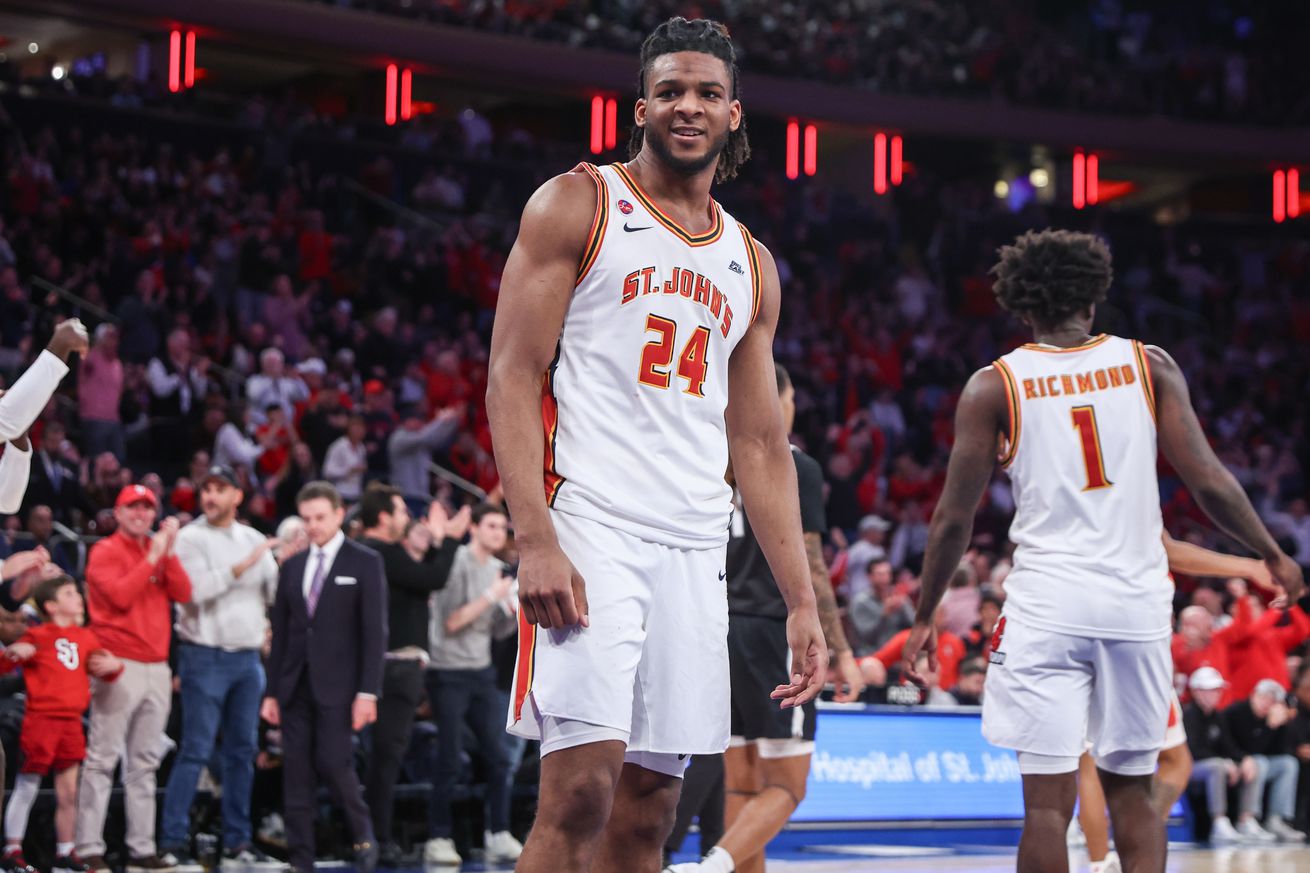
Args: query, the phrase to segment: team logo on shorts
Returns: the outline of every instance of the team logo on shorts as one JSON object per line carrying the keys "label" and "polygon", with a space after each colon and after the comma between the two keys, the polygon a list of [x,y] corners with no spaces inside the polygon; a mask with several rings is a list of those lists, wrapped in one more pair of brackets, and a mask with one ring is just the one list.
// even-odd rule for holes
{"label": "team logo on shorts", "polygon": [[632,204],[625,200],[620,199],[617,204],[619,210],[622,214],[627,215],[631,214],[633,210]]}
{"label": "team logo on shorts", "polygon": [[1004,664],[1006,657],[1004,653],[999,651],[1005,629],[1006,619],[1003,615],[998,621],[993,633],[989,646],[989,662],[993,664]]}

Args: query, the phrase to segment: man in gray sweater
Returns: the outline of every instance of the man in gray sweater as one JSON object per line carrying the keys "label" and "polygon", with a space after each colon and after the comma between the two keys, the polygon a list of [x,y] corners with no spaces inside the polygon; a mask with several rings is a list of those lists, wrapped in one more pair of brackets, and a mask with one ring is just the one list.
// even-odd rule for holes
{"label": "man in gray sweater", "polygon": [[230,467],[212,465],[198,485],[203,516],[179,531],[174,551],[192,581],[192,601],[182,605],[176,628],[176,653],[182,705],[182,726],[179,751],[170,774],[163,808],[161,848],[173,855],[179,866],[200,869],[190,851],[190,810],[200,772],[211,760],[217,736],[221,736],[221,768],[223,829],[223,865],[264,866],[273,862],[251,844],[251,800],[261,700],[266,682],[259,654],[265,639],[266,611],[276,589],[278,568],[271,549],[277,542],[235,519],[243,494]]}
{"label": "man in gray sweater", "polygon": [[482,755],[487,764],[486,827],[484,842],[488,861],[516,861],[523,847],[509,832],[510,793],[514,772],[503,741],[505,714],[497,689],[491,649],[492,639],[512,634],[517,626],[516,598],[511,596],[512,579],[505,573],[506,566],[494,556],[507,542],[507,519],[502,507],[482,503],[473,512],[469,543],[458,548],[446,586],[434,596],[432,658],[426,677],[428,697],[438,728],[439,753],[429,808],[430,838],[425,849],[425,863],[458,865],[461,861],[452,839],[451,795],[459,775],[463,726],[466,720],[481,743]]}

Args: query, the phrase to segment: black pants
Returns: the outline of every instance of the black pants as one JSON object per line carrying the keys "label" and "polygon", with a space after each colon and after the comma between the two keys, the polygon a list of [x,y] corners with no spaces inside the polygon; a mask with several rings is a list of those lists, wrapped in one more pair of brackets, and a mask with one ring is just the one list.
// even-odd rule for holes
{"label": "black pants", "polygon": [[665,859],[681,848],[693,819],[698,819],[699,827],[700,855],[704,856],[721,838],[724,832],[725,798],[725,778],[724,755],[695,755],[686,771],[677,809],[674,827],[665,845]]}
{"label": "black pants", "polygon": [[290,867],[296,871],[312,871],[315,857],[314,832],[317,780],[325,781],[334,801],[343,809],[354,843],[373,840],[372,824],[353,763],[351,703],[326,705],[314,700],[306,674],[281,710],[284,757],[283,769],[286,824]]}
{"label": "black pants", "polygon": [[423,695],[423,666],[418,660],[392,660],[386,662],[377,719],[373,727],[373,747],[366,778],[365,791],[373,822],[374,832],[380,841],[387,842],[393,838],[394,790],[403,761],[409,747],[415,714]]}

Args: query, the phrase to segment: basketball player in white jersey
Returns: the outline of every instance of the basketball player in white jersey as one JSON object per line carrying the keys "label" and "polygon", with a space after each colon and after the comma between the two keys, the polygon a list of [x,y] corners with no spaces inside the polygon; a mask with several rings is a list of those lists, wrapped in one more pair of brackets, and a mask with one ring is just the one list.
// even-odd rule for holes
{"label": "basketball player in white jersey", "polygon": [[1031,327],[1036,339],[973,375],[961,395],[945,489],[932,519],[922,578],[922,599],[903,657],[911,672],[918,652],[935,648],[932,616],[971,536],[973,514],[997,464],[997,445],[1012,482],[1017,509],[1009,536],[1017,546],[1004,613],[995,632],[983,709],[983,734],[991,743],[1017,750],[1027,811],[1017,859],[1020,873],[1061,873],[1069,868],[1064,836],[1074,809],[1078,760],[1088,739],[1097,763],[1126,873],[1163,873],[1167,846],[1163,824],[1153,804],[1152,783],[1171,698],[1172,586],[1168,574],[1156,474],[1157,444],[1214,523],[1260,556],[1289,597],[1299,597],[1304,587],[1299,566],[1279,549],[1241,488],[1211,450],[1191,405],[1185,380],[1176,362],[1160,349],[1109,335],[1090,335],[1096,304],[1103,300],[1111,282],[1110,251],[1091,234],[1047,230],[1025,234],[1002,250],[994,271],[997,301]]}
{"label": "basketball player in white jersey", "polygon": [[[1085,843],[1089,859],[1089,873],[1120,873],[1121,868],[1117,853],[1109,851],[1109,824],[1104,794],[1100,781],[1096,762],[1089,751],[1079,760],[1078,795],[1078,818],[1070,827],[1070,846]],[[1166,531],[1163,540],[1170,572],[1196,577],[1241,578],[1263,589],[1281,594],[1263,561],[1215,552],[1185,541],[1174,540]],[[1155,809],[1166,825],[1172,808],[1187,786],[1193,764],[1182,719],[1181,704],[1175,692],[1171,698],[1157,770],[1153,778]]]}
{"label": "basketball player in white jersey", "polygon": [[487,404],[498,464],[520,551],[520,651],[509,731],[541,741],[543,755],[537,818],[517,867],[523,873],[658,873],[688,755],[724,752],[730,735],[725,558],[732,492],[724,479],[730,456],[745,506],[788,607],[787,638],[793,655],[789,683],[772,692],[785,708],[804,704],[818,695],[826,675],[827,655],[803,544],[795,469],[782,423],[771,349],[780,303],[779,279],[770,254],[709,196],[712,182],[730,179],[748,155],[733,47],[720,24],[674,18],[658,27],[642,47],[632,160],[600,168],[584,165],[547,183],[530,199],[504,273],[492,342]]}

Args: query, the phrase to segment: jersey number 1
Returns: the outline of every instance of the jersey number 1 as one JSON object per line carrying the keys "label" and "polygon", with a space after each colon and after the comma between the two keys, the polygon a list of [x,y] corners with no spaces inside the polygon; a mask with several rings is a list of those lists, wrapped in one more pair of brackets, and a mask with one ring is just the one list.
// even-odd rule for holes
{"label": "jersey number 1", "polygon": [[[657,334],[657,338],[648,342],[643,350],[638,380],[642,384],[663,389],[669,388],[671,380],[670,366],[673,360],[677,327],[676,322],[650,313],[647,320],[646,332]],[[678,359],[677,375],[687,381],[686,393],[696,397],[704,397],[703,389],[707,373],[707,355],[710,331],[707,327],[699,326],[694,331]]]}
{"label": "jersey number 1", "polygon": [[1080,406],[1072,409],[1073,426],[1079,434],[1088,480],[1085,491],[1095,490],[1109,487],[1113,484],[1107,477],[1094,407],[1090,406]]}

